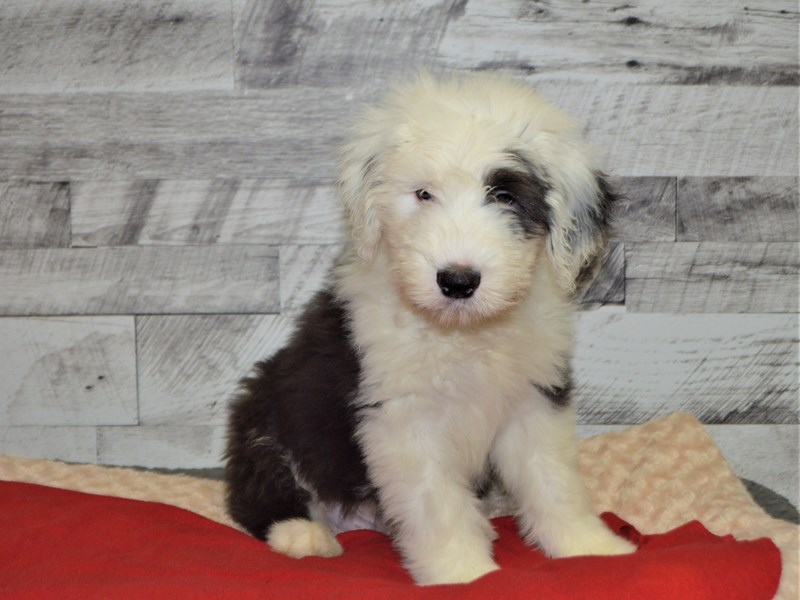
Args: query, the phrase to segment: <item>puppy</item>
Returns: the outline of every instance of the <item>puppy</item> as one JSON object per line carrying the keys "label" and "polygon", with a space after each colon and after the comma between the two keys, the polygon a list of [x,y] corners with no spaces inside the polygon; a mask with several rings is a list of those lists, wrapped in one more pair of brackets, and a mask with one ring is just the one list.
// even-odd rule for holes
{"label": "puppy", "polygon": [[552,557],[622,554],[633,551],[633,546],[610,532],[592,510],[578,471],[570,377],[574,292],[603,250],[613,196],[573,121],[526,86],[494,75],[435,80],[427,76],[397,89],[379,105],[364,114],[343,151],[339,192],[348,218],[349,237],[325,288],[308,304],[288,345],[255,368],[231,406],[227,455],[228,504],[231,515],[252,534],[287,556],[337,556],[342,550],[333,533],[365,523],[390,534],[416,582],[426,584],[468,582],[498,568],[491,555],[494,532],[481,507],[481,498],[493,486],[511,498],[522,536]]}

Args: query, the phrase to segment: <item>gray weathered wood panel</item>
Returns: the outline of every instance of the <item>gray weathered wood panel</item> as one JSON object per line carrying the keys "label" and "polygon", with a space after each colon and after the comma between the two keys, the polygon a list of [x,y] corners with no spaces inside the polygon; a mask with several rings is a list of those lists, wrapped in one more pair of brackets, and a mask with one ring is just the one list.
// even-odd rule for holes
{"label": "gray weathered wood panel", "polygon": [[141,245],[224,244],[268,243],[321,244],[338,242],[342,235],[342,217],[333,184],[315,184],[313,180],[227,180],[169,181],[148,180],[128,181],[80,181],[72,183],[72,224],[73,246]]}
{"label": "gray weathered wood panel", "polygon": [[0,182],[0,247],[37,247],[50,246],[55,247],[68,246],[70,242],[70,205],[69,186],[67,182],[42,183],[19,181]]}
{"label": "gray weathered wood panel", "polygon": [[41,93],[107,90],[142,90],[233,89],[233,67],[231,63],[231,13],[229,3],[215,0],[140,0],[136,2],[122,2],[74,0],[5,0],[0,6],[0,38],[3,44],[0,54],[1,92],[34,92]]}
{"label": "gray weathered wood panel", "polygon": [[223,312],[276,312],[280,306],[277,249],[271,246],[249,245],[227,245],[223,246],[138,247],[59,249],[0,250],[0,314],[11,315],[194,313]]}
{"label": "gray weathered wood panel", "polygon": [[641,177],[637,178],[611,177],[610,182],[622,196],[615,207],[614,238],[628,241],[675,241],[676,189],[676,179],[669,177]]}
{"label": "gray weathered wood panel", "polygon": [[579,313],[575,361],[576,395],[581,421],[585,423],[639,423],[680,410],[691,412],[705,423],[722,424],[769,423],[798,423],[798,318],[797,314],[781,315],[646,315],[632,314],[612,308]]}
{"label": "gray weathered wood panel", "polygon": [[224,450],[225,428],[221,426],[139,426],[135,427],[99,427],[97,433],[97,462],[104,465],[135,466],[154,468],[188,469],[220,466]]}
{"label": "gray weathered wood panel", "polygon": [[96,437],[97,438],[96,428],[91,426],[0,426],[0,454],[19,457],[47,459],[83,463],[95,463],[97,459]]}
{"label": "gray weathered wood panel", "polygon": [[401,2],[372,2],[364,0],[280,0],[272,2],[234,0],[237,80],[239,86],[246,89],[305,85],[325,87],[345,85],[357,88],[364,85],[372,87],[375,82],[390,83],[413,72],[414,68],[432,62],[440,38],[449,19],[463,10],[463,2],[456,0],[417,0]]}
{"label": "gray weathered wood panel", "polygon": [[753,313],[798,312],[800,244],[794,242],[748,243],[724,242],[681,242],[672,244],[662,243],[626,243],[626,306],[630,311],[679,313],[702,312],[749,312]]}
{"label": "gray weathered wood panel", "polygon": [[[797,479],[798,87],[798,7],[779,1],[658,2],[473,0],[415,0],[404,2],[353,0],[62,0],[9,0],[0,7],[0,318],[0,357],[0,406],[16,406],[11,424],[0,407],[0,452],[166,467],[218,466],[224,434],[224,406],[240,377],[284,340],[304,303],[322,285],[338,252],[343,228],[334,189],[337,147],[358,107],[421,66],[462,71],[506,70],[528,81],[584,124],[588,139],[607,155],[606,170],[628,198],[618,204],[617,234],[604,270],[587,294],[579,320],[577,391],[581,418],[596,427],[638,422],[676,410],[690,410],[707,423],[747,423],[708,426],[741,474],[781,490]],[[124,361],[123,379],[88,381]],[[115,314],[121,317],[59,318],[33,315]],[[125,322],[117,336],[105,322]]]}
{"label": "gray weathered wood panel", "polygon": [[795,507],[800,506],[800,469],[798,465],[798,453],[800,449],[800,429],[795,425],[743,425],[739,426],[706,426],[734,471],[742,477],[749,479],[776,491],[792,502]]}
{"label": "gray weathered wood panel", "polygon": [[293,88],[246,96],[217,92],[164,94],[158,93],[119,94],[21,95],[0,96],[0,108],[4,120],[3,143],[0,147],[0,176],[49,180],[139,179],[200,179],[234,177],[299,177],[332,180],[336,141],[341,137],[341,118],[353,108],[346,90],[317,90]]}
{"label": "gray weathered wood panel", "polygon": [[797,176],[798,152],[798,89],[794,87],[738,87],[654,85],[623,85],[545,82],[538,86],[542,93],[585,124],[588,138],[606,153],[611,172],[621,175],[654,176],[761,176],[774,175]]}
{"label": "gray weathered wood panel", "polygon": [[92,317],[88,318],[0,319],[0,422],[4,425],[74,425],[137,424],[136,360],[133,317]]}
{"label": "gray weathered wood panel", "polygon": [[599,269],[594,275],[592,280],[576,300],[585,308],[609,304],[623,304],[625,299],[625,281],[624,244],[620,242],[611,242]]}
{"label": "gray weathered wood panel", "polygon": [[508,0],[472,0],[465,4],[464,14],[451,20],[439,48],[438,56],[445,64],[464,69],[510,69],[539,79],[602,80],[694,84],[797,85],[798,17],[795,6],[782,0],[754,3],[744,0],[717,0],[693,4],[645,0],[630,4],[608,1],[578,3],[567,0],[525,3]]}
{"label": "gray weathered wood panel", "polygon": [[284,313],[293,314],[303,307],[308,300],[319,290],[325,286],[328,274],[333,266],[343,246],[338,245],[285,245],[280,248],[281,294],[281,308]]}
{"label": "gray weathered wood panel", "polygon": [[755,177],[751,178],[680,178],[678,183],[677,224],[679,241],[733,241],[744,242],[795,241],[800,240],[800,200],[798,196],[798,177]]}
{"label": "gray weathered wood panel", "polygon": [[294,325],[290,320],[278,315],[176,315],[176,316],[137,317],[137,345],[139,361],[139,417],[142,425],[222,425],[225,421],[228,401],[232,398],[242,377],[249,375],[255,362],[266,358],[285,343]]}
{"label": "gray weathered wood panel", "polygon": [[[34,95],[0,96],[4,126],[0,157],[0,178],[25,178],[46,180],[264,178],[333,181],[336,150],[357,104],[373,96],[365,92],[355,97],[351,89],[294,87],[239,96],[213,92],[198,94],[78,94],[66,96]],[[609,171],[623,176],[727,176],[772,175],[797,176],[798,152],[798,114],[788,107],[797,106],[798,89],[786,87],[733,87],[722,94],[713,86],[649,86],[570,83],[540,85],[541,92],[586,124],[588,139],[607,151]]]}

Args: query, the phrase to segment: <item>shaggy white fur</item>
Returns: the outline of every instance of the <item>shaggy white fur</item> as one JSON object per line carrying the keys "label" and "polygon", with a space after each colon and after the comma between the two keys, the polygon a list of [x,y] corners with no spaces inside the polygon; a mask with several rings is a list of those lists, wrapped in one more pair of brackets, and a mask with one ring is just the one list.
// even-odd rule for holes
{"label": "shaggy white fur", "polygon": [[602,251],[613,197],[574,121],[524,85],[491,75],[436,81],[423,75],[414,85],[402,86],[362,118],[343,154],[340,192],[348,216],[350,236],[326,292],[310,304],[293,339],[285,349],[260,366],[233,408],[228,456],[229,502],[233,515],[258,537],[268,527],[267,540],[277,550],[293,556],[335,554],[340,550],[332,532],[373,512],[392,535],[414,579],[421,584],[467,582],[497,568],[492,556],[493,530],[476,491],[491,480],[511,494],[523,535],[553,557],[631,552],[634,546],[612,534],[593,513],[577,467],[573,409],[569,404],[574,292],[588,265]]}
{"label": "shaggy white fur", "polygon": [[[633,546],[611,534],[593,513],[578,473],[572,408],[556,406],[538,390],[563,385],[572,349],[572,304],[570,298],[579,269],[596,253],[602,237],[590,225],[598,206],[597,170],[590,150],[579,139],[576,123],[524,86],[492,76],[437,82],[424,77],[414,86],[399,88],[384,105],[368,113],[345,152],[341,192],[349,214],[353,241],[334,275],[334,290],[348,303],[356,346],[362,350],[362,384],[357,404],[380,408],[367,412],[358,429],[370,477],[377,486],[384,516],[396,526],[396,540],[416,581],[425,584],[469,581],[496,568],[491,556],[492,531],[469,487],[491,461],[518,506],[520,523],[529,541],[554,556],[632,552]],[[549,184],[546,202],[552,217],[548,235],[515,236],[512,212],[487,201],[486,176],[494,169],[520,170],[517,154],[525,157]],[[448,298],[437,284],[437,272],[452,267],[480,272],[480,284],[468,299]]]}

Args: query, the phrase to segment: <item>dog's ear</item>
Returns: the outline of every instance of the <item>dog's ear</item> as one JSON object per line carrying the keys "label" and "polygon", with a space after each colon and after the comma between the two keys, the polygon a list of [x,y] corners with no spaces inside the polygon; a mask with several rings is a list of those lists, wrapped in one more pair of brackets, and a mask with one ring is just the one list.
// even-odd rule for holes
{"label": "dog's ear", "polygon": [[376,207],[377,193],[376,189],[380,183],[380,173],[382,169],[380,162],[380,149],[382,141],[378,134],[363,130],[355,132],[350,141],[342,150],[340,166],[339,193],[344,206],[348,222],[350,235],[360,257],[366,261],[371,261],[377,250],[381,235],[381,222]]}
{"label": "dog's ear", "polygon": [[608,237],[610,233],[613,203],[617,200],[617,196],[602,173],[579,169],[569,174],[550,190],[547,198],[552,217],[550,226],[548,250],[559,282],[568,292],[575,292],[593,278],[605,253]]}

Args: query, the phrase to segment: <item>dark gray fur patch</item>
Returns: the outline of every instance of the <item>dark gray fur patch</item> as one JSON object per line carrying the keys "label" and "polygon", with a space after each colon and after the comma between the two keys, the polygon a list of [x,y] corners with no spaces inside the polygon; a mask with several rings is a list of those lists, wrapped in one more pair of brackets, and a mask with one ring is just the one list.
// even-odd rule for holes
{"label": "dark gray fur patch", "polygon": [[546,196],[550,189],[548,183],[538,175],[536,168],[522,155],[513,151],[507,152],[519,164],[519,168],[501,167],[489,173],[484,182],[487,189],[487,202],[501,205],[513,212],[521,229],[525,236],[530,237],[543,234],[550,228],[551,219],[549,206],[546,201]]}
{"label": "dark gray fur patch", "polygon": [[599,194],[596,203],[577,219],[576,222],[584,224],[582,228],[576,228],[572,233],[571,243],[576,246],[580,245],[578,239],[584,237],[591,237],[598,238],[601,242],[601,250],[581,269],[576,280],[576,288],[581,292],[587,288],[601,267],[610,234],[612,227],[614,204],[623,198],[610,186],[604,173],[596,173]]}
{"label": "dark gray fur patch", "polygon": [[533,383],[533,385],[536,390],[549,399],[552,404],[557,408],[564,408],[571,404],[573,388],[573,381],[570,373],[566,373],[564,377],[564,383],[553,386],[545,386]]}
{"label": "dark gray fur patch", "polygon": [[312,497],[322,501],[340,504],[346,511],[373,497],[374,493],[355,434],[359,416],[351,403],[358,390],[360,378],[360,357],[350,338],[350,325],[346,306],[329,291],[319,292],[307,306],[289,343],[270,358],[256,364],[254,375],[243,380],[242,389],[232,404],[229,421],[225,476],[228,486],[228,507],[231,515],[253,535],[262,539],[271,524],[285,519],[308,516],[308,503]]}

